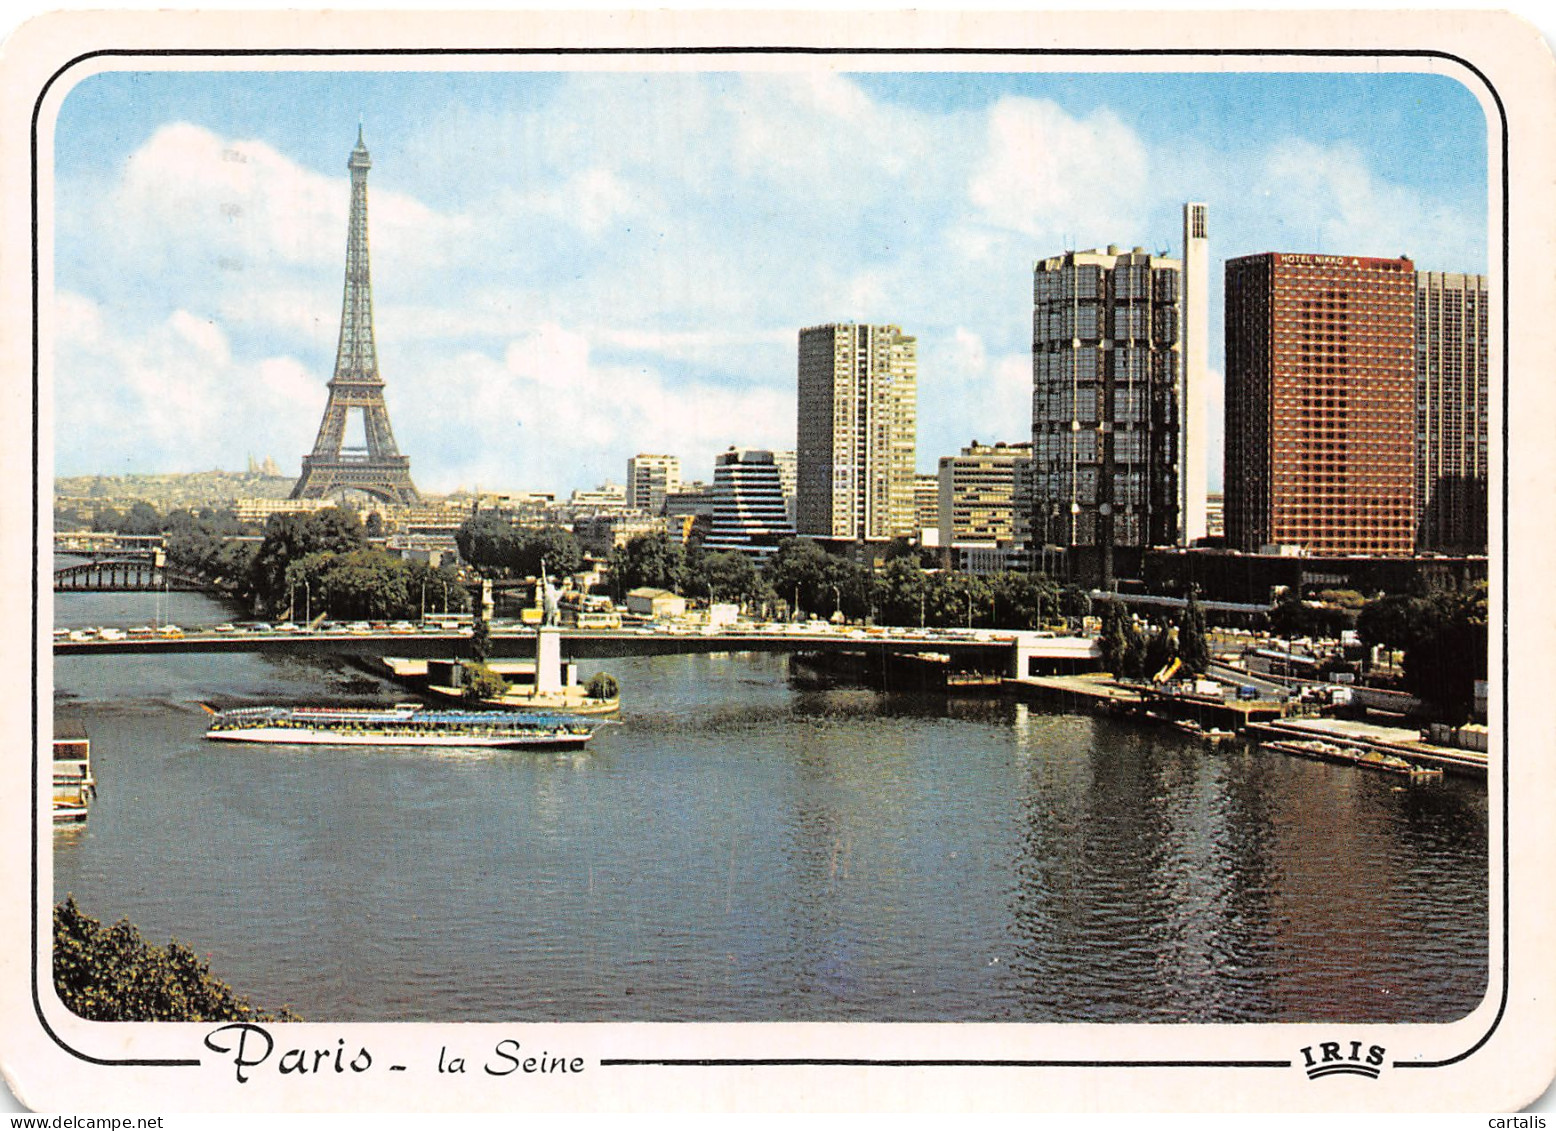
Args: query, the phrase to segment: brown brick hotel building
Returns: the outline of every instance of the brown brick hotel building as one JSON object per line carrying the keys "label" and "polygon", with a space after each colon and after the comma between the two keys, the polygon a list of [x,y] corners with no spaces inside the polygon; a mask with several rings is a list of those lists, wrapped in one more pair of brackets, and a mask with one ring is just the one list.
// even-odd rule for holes
{"label": "brown brick hotel building", "polygon": [[1410,555],[1415,545],[1415,273],[1411,260],[1303,254],[1269,253],[1227,260],[1225,297],[1226,355],[1225,530],[1229,548],[1253,552],[1269,544],[1296,545],[1313,554]]}

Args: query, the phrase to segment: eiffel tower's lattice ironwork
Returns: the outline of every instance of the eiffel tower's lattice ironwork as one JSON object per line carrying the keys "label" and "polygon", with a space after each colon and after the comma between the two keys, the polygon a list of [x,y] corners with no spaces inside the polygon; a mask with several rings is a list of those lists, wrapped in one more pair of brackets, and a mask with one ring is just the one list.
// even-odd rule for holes
{"label": "eiffel tower's lattice ironwork", "polygon": [[[367,214],[367,174],[372,164],[359,127],[358,140],[347,162],[351,177],[351,198],[343,304],[337,358],[325,410],[313,451],[303,458],[302,472],[290,495],[294,499],[325,497],[333,491],[357,490],[392,503],[413,504],[420,500],[409,474],[409,457],[398,453],[383,395],[384,383],[379,373],[373,329]],[[343,448],[350,411],[361,411],[366,450]]]}

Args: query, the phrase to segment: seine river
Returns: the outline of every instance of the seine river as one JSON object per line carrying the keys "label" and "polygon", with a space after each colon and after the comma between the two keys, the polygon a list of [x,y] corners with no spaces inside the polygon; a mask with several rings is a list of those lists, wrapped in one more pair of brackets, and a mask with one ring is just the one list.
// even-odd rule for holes
{"label": "seine river", "polygon": [[[54,833],[54,888],[105,922],[126,916],[156,943],[174,936],[210,958],[215,973],[264,1008],[287,1004],[308,1020],[1449,1021],[1473,1009],[1487,987],[1487,794],[1482,784],[1457,780],[1402,787],[1391,777],[1245,749],[1214,749],[1180,735],[1000,701],[793,689],[783,657],[723,655],[612,660],[590,665],[622,680],[624,711],[581,755],[222,746],[205,742],[202,703],[392,702],[402,695],[341,662],[222,656],[65,658],[55,664],[56,710],[81,720],[90,736],[100,791],[85,828]],[[80,594],[56,598],[57,625],[213,623],[235,614],[199,595]]]}

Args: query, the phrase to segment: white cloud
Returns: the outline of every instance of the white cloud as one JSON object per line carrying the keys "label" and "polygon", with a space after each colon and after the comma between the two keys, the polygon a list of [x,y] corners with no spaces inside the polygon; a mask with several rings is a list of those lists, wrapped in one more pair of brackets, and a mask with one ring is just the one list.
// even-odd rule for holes
{"label": "white cloud", "polygon": [[83,296],[65,293],[55,302],[57,333],[54,360],[57,457],[65,473],[89,471],[97,466],[152,471],[188,471],[241,465],[233,457],[258,452],[300,456],[324,406],[324,381],[291,358],[273,356],[237,361],[222,326],[181,309],[142,331],[113,332],[102,308]]}
{"label": "white cloud", "polygon": [[982,374],[985,369],[987,361],[987,352],[982,338],[976,333],[963,326],[957,326],[953,337],[953,347],[948,358],[957,371]]}
{"label": "white cloud", "polygon": [[1423,265],[1443,270],[1437,257],[1449,249],[1450,256],[1466,244],[1466,219],[1436,204],[1417,192],[1388,182],[1373,171],[1364,155],[1351,144],[1322,145],[1302,139],[1287,139],[1268,150],[1257,173],[1252,192],[1269,215],[1278,218],[1294,240],[1290,250],[1305,250],[1309,235],[1319,242],[1313,250],[1389,257],[1404,254],[1426,255]]}
{"label": "white cloud", "polygon": [[[627,457],[644,449],[680,453],[688,476],[711,477],[713,456],[731,444],[793,448],[794,410],[793,392],[765,387],[691,383],[672,386],[658,370],[649,367],[597,363],[589,338],[578,330],[550,322],[510,342],[499,357],[470,351],[427,375],[449,393],[396,429],[403,449],[413,454],[413,475],[426,489],[443,490],[479,482],[552,486],[561,489],[623,477]],[[571,473],[561,483],[560,468]]]}
{"label": "white cloud", "polygon": [[1146,199],[1149,165],[1146,146],[1113,112],[1101,110],[1083,119],[1073,118],[1052,102],[1007,96],[994,105],[988,116],[984,162],[971,179],[968,196],[987,222],[1037,238],[1068,232],[1072,246],[1106,243],[1136,228]]}
{"label": "white cloud", "polygon": [[113,204],[123,225],[122,237],[136,254],[156,256],[175,251],[232,258],[240,263],[256,260],[323,264],[339,257],[348,203],[332,179],[307,172],[263,142],[223,139],[208,130],[188,123],[173,123],[157,131],[129,160]]}
{"label": "white cloud", "polygon": [[[422,127],[384,144],[370,179],[372,264],[378,343],[396,435],[420,486],[573,487],[620,475],[636,450],[671,450],[706,477],[713,454],[730,444],[794,446],[794,336],[801,326],[847,319],[897,323],[920,340],[920,465],[977,438],[1019,440],[1029,432],[1031,261],[1070,246],[1175,244],[1180,183],[1209,184],[1217,255],[1307,245],[1315,229],[1332,246],[1386,254],[1467,247],[1477,225],[1392,182],[1356,150],[1299,138],[1225,155],[1202,145],[1186,173],[1179,147],[1155,151],[1114,111],[1069,112],[1054,103],[1010,95],[981,110],[927,111],[875,96],[848,75],[818,74],[562,75],[549,99],[498,104],[490,111],[427,105]],[[153,132],[123,165],[59,186],[60,457],[89,468],[100,451],[138,452],[145,467],[239,465],[250,450],[294,467],[316,431],[338,332],[349,192],[344,160],[321,174],[269,144],[174,121]],[[1437,254],[1426,265],[1464,270],[1466,262]]]}

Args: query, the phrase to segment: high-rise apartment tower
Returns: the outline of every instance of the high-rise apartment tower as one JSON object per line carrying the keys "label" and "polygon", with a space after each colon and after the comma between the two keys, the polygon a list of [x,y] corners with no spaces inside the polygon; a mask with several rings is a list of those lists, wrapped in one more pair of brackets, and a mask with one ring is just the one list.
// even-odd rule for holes
{"label": "high-rise apartment tower", "polygon": [[1033,368],[1032,521],[1033,560],[1047,560],[1046,546],[1063,548],[1068,575],[1111,587],[1117,550],[1125,547],[1132,562],[1146,547],[1179,541],[1180,264],[1177,260],[1111,246],[1106,250],[1074,251],[1038,262],[1034,274]]}
{"label": "high-rise apartment tower", "polygon": [[797,450],[796,461],[798,529],[802,535],[831,540],[874,541],[914,535],[914,481],[916,450],[916,340],[893,325],[846,324],[809,327],[799,333]]}
{"label": "high-rise apartment tower", "polygon": [[1488,543],[1489,415],[1488,298],[1485,276],[1421,271],[1416,272],[1416,497],[1419,549],[1457,553],[1485,553]]}
{"label": "high-rise apartment tower", "polygon": [[1226,375],[1225,528],[1229,548],[1256,552],[1268,545],[1299,546],[1311,553],[1401,555],[1412,553],[1415,539],[1415,276],[1411,260],[1308,254],[1267,253],[1226,261]]}

